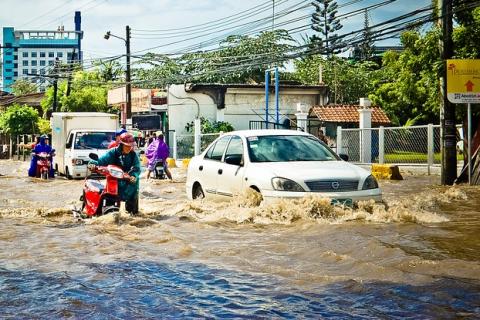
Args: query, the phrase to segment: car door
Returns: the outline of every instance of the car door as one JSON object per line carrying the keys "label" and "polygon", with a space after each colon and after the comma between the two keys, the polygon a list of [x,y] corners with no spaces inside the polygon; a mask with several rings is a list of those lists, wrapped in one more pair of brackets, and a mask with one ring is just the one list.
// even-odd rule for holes
{"label": "car door", "polygon": [[211,196],[217,194],[217,189],[216,189],[219,172],[221,168],[221,161],[226,148],[230,139],[230,136],[225,136],[216,141],[216,143],[209,148],[204,157],[203,161],[201,161],[198,168],[199,172],[200,182],[205,193],[207,193]]}
{"label": "car door", "polygon": [[[244,188],[245,167],[243,166],[244,150],[244,145],[240,136],[232,136],[227,147],[218,172],[217,187],[217,195],[231,197],[237,195],[243,192]],[[231,157],[231,159],[237,159],[242,161],[241,164],[230,164],[225,161],[227,157]]]}

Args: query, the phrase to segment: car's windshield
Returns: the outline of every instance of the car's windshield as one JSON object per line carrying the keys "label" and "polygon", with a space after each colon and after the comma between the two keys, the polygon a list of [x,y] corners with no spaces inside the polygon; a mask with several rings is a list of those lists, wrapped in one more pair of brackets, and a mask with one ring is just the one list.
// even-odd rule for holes
{"label": "car's windshield", "polygon": [[115,132],[77,132],[75,139],[74,148],[77,149],[107,149],[109,144],[114,140]]}
{"label": "car's windshield", "polygon": [[253,136],[247,138],[248,144],[248,149],[251,162],[274,162],[297,161],[329,161],[338,160],[337,156],[322,144],[318,139],[309,136],[295,135],[273,135],[271,136]]}

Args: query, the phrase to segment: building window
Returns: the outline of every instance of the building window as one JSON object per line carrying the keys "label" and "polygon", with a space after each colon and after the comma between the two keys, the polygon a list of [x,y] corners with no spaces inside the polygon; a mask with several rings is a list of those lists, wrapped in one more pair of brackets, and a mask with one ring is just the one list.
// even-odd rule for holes
{"label": "building window", "polygon": [[5,51],[5,55],[8,56],[8,55],[12,55],[14,53],[11,51]]}
{"label": "building window", "polygon": [[8,68],[8,70],[6,67],[5,72],[12,72],[12,69]]}
{"label": "building window", "polygon": [[5,77],[5,80],[12,80],[12,77]]}
{"label": "building window", "polygon": [[16,55],[13,56],[14,60],[18,60],[18,56]]}
{"label": "building window", "polygon": [[63,56],[63,52],[57,52],[57,57],[62,58]]}
{"label": "building window", "polygon": [[37,56],[37,52],[31,52],[31,56],[32,58],[36,58]]}
{"label": "building window", "polygon": [[49,60],[48,63],[49,66],[53,66],[54,64],[54,60]]}
{"label": "building window", "polygon": [[23,62],[22,60],[22,65],[24,66],[28,66],[29,64],[28,65],[28,60],[24,60]]}
{"label": "building window", "polygon": [[44,60],[40,60],[40,66],[46,66],[46,61]]}
{"label": "building window", "polygon": [[14,63],[14,68],[18,68],[18,63]]}
{"label": "building window", "polygon": [[48,55],[48,57],[53,58],[54,56],[54,52],[49,52]]}
{"label": "building window", "polygon": [[14,72],[14,77],[17,77],[18,76],[18,72]]}
{"label": "building window", "polygon": [[11,64],[14,62],[10,60],[6,60],[5,63],[6,64]]}
{"label": "building window", "polygon": [[23,52],[22,55],[24,58],[28,57],[28,52]]}
{"label": "building window", "polygon": [[40,69],[40,74],[44,75],[45,73],[45,69]]}
{"label": "building window", "polygon": [[46,56],[46,52],[40,52],[40,56],[41,58],[45,58]]}
{"label": "building window", "polygon": [[31,66],[37,66],[37,61],[36,60],[32,60],[31,62]]}
{"label": "building window", "polygon": [[22,72],[23,75],[28,75],[28,69],[23,69]]}
{"label": "building window", "polygon": [[37,69],[31,69],[31,73],[33,74],[37,74]]}

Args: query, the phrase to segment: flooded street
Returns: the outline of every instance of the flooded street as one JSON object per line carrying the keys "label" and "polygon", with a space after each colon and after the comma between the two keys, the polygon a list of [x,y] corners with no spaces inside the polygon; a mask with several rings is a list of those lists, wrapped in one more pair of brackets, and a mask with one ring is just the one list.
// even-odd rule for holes
{"label": "flooded street", "polygon": [[0,165],[0,288],[1,318],[153,318],[194,318],[203,317],[226,318],[316,318],[325,317],[348,318],[477,318],[480,310],[480,188],[465,186],[446,187],[438,185],[439,177],[405,173],[404,181],[380,181],[386,204],[363,203],[356,209],[331,207],[325,199],[311,198],[260,205],[251,193],[227,203],[188,201],[184,191],[185,169],[172,169],[175,182],[164,181],[140,182],[140,216],[132,217],[123,212],[83,221],[74,220],[70,210],[78,201],[84,180],[67,180],[61,177],[46,182],[26,177],[27,162],[1,160]]}

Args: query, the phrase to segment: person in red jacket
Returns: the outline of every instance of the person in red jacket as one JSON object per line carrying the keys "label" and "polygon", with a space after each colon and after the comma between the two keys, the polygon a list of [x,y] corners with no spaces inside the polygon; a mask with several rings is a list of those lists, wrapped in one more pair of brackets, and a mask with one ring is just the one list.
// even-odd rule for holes
{"label": "person in red jacket", "polygon": [[108,146],[108,149],[115,148],[120,144],[120,137],[123,133],[127,133],[127,130],[123,129],[125,128],[121,128],[117,130],[115,136],[115,140],[111,142]]}

